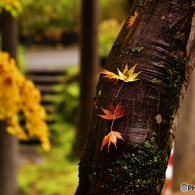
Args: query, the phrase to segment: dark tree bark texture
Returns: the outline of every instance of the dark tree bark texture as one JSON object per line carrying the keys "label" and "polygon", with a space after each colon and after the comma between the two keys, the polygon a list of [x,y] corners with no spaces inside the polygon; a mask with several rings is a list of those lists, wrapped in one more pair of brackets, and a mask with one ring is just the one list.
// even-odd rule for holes
{"label": "dark tree bark texture", "polygon": [[80,158],[84,145],[89,127],[90,120],[92,109],[93,109],[92,104],[93,100],[92,100],[95,95],[95,88],[97,80],[99,61],[97,49],[97,35],[98,13],[98,0],[92,0],[88,1],[82,0],[81,27],[81,55],[80,85],[80,100],[78,121],[77,126],[76,139],[75,143],[73,147],[73,157]]}
{"label": "dark tree bark texture", "polygon": [[2,51],[8,52],[12,58],[16,59],[17,46],[18,42],[18,25],[17,18],[14,18],[10,13],[3,10],[1,14],[1,20],[0,25],[1,23],[1,36],[2,34],[1,40],[2,44],[1,47]]}
{"label": "dark tree bark texture", "polygon": [[[112,82],[107,82],[106,78],[100,76],[96,91],[96,100],[92,118],[91,125],[84,152],[79,165],[79,184],[76,193],[78,195],[128,195],[160,195],[165,181],[165,173],[174,135],[178,113],[178,109],[189,81],[192,67],[188,67],[187,61],[189,60],[191,50],[190,48],[188,56],[186,51],[187,43],[190,33],[191,23],[193,10],[190,0],[144,0],[140,6],[140,0],[136,0],[130,12],[129,16],[133,16],[136,10],[139,13],[132,27],[127,29],[127,20],[124,24],[114,44],[106,62],[105,69],[113,72],[117,75],[117,68],[122,71],[127,63],[130,69],[134,64],[137,64],[135,72],[141,71],[138,81],[124,84],[120,91],[119,95],[116,96],[123,81],[119,81],[116,85]],[[106,146],[100,151],[101,143],[104,136],[110,132],[110,122],[101,118],[96,115],[102,113],[100,107],[108,109],[110,100],[116,106],[121,100],[123,108],[126,110],[126,116],[115,121],[113,129],[122,133],[122,135],[125,141],[118,140],[117,145],[117,149],[111,144],[109,154]]]}
{"label": "dark tree bark texture", "polygon": [[18,142],[16,137],[8,133],[7,133],[6,129],[7,125],[6,125],[5,121],[0,121],[0,160],[0,194],[11,195],[18,195],[17,175],[18,163]]}
{"label": "dark tree bark texture", "polygon": [[[18,141],[16,137],[7,133],[6,128],[7,126],[5,121],[0,121],[0,175],[0,194],[5,195],[18,195],[17,177],[18,161]],[[8,52],[12,58],[16,59],[16,53],[18,36],[17,31],[17,19],[11,16],[11,14],[3,10],[0,17],[1,19],[0,26],[1,24],[2,45],[1,47],[2,51]]]}

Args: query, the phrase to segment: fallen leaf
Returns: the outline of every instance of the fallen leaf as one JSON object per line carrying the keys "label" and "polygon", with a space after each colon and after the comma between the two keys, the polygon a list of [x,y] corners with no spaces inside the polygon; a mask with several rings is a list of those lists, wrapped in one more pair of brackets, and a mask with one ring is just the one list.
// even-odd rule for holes
{"label": "fallen leaf", "polygon": [[136,79],[136,77],[142,72],[134,73],[134,69],[135,70],[137,64],[135,64],[132,68],[128,69],[128,65],[126,63],[125,69],[124,67],[123,73],[118,69],[117,68],[118,74],[117,76],[116,74],[105,69],[101,69],[100,72],[100,73],[104,74],[104,77],[110,79],[110,80],[114,80],[116,84],[119,81],[117,80],[121,80],[125,82],[132,82],[140,79]]}
{"label": "fallen leaf", "polygon": [[116,84],[118,82],[119,78],[119,76],[114,73],[102,68],[100,70],[101,75],[102,74],[104,74],[104,77],[109,79],[110,80],[114,80]]}
{"label": "fallen leaf", "polygon": [[117,138],[123,140],[124,142],[124,140],[120,132],[114,131],[110,131],[110,133],[105,136],[102,141],[101,149],[99,150],[102,150],[104,146],[108,143],[108,154],[109,152],[109,148],[111,143],[112,143],[116,146],[114,147],[117,148]]}
{"label": "fallen leaf", "polygon": [[125,114],[125,109],[122,109],[122,103],[120,102],[117,104],[115,108],[114,107],[111,101],[110,104],[110,109],[108,110],[109,109],[105,109],[101,107],[100,107],[104,113],[104,115],[99,115],[98,113],[98,116],[107,120],[111,120],[123,117],[125,115],[124,112]]}
{"label": "fallen leaf", "polygon": [[131,28],[135,21],[138,15],[138,11],[135,11],[135,15],[134,16],[130,16],[130,17],[127,23],[128,23],[128,24],[127,28]]}
{"label": "fallen leaf", "polygon": [[135,78],[142,72],[134,73],[134,69],[135,70],[137,64],[135,64],[132,68],[128,69],[128,65],[126,63],[125,69],[124,67],[123,73],[118,69],[117,69],[118,71],[119,79],[124,81],[125,82],[132,82],[138,80],[140,80]]}

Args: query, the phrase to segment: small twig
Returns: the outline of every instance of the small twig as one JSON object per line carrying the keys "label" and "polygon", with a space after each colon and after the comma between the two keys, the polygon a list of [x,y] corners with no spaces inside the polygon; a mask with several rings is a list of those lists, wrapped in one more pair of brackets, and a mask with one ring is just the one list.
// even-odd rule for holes
{"label": "small twig", "polygon": [[119,93],[123,86],[124,82],[125,81],[123,81],[117,93],[114,98],[116,99],[118,97]]}

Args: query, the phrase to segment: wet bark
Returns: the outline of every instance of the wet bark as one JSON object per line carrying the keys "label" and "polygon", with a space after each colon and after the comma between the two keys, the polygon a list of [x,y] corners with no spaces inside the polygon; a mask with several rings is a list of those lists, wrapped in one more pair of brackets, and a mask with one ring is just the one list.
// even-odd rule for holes
{"label": "wet bark", "polygon": [[[7,126],[5,121],[0,121],[0,175],[0,194],[9,195],[18,195],[17,177],[18,161],[18,143],[17,138],[12,135],[8,134],[6,130],[6,126]],[[12,58],[16,58],[17,42],[18,38],[17,29],[17,19],[12,17],[11,14],[5,11],[2,11],[1,16],[1,23],[0,21],[1,27],[2,44],[1,47],[2,51],[8,52]]]}
{"label": "wet bark", "polygon": [[[106,63],[105,68],[117,74],[117,68],[122,71],[127,63],[129,68],[137,64],[135,72],[141,71],[138,81],[130,83],[125,83],[119,93],[122,81],[115,84],[100,76],[96,91],[95,106],[93,110],[91,125],[86,144],[84,153],[79,164],[79,184],[76,193],[78,195],[95,195],[99,194],[104,195],[120,195],[124,194],[141,195],[156,195],[160,194],[165,181],[165,173],[174,135],[178,114],[178,110],[181,104],[194,64],[191,60],[192,45],[188,49],[188,54],[186,51],[187,43],[190,33],[192,14],[191,0],[175,0],[171,1],[163,0],[145,0],[141,6],[136,0],[129,16],[133,16],[135,11],[140,12],[131,29],[127,28],[127,21],[126,21],[113,46]],[[110,100],[115,105],[121,101],[123,107],[126,111],[126,116],[115,121],[113,129],[122,133],[122,135],[125,141],[118,140],[117,145],[117,149],[111,144],[109,154],[106,147],[100,152],[101,143],[104,136],[110,132],[110,122],[96,116],[102,113],[100,107],[108,109]],[[187,63],[189,60],[191,64]],[[119,92],[118,96],[115,95]]]}
{"label": "wet bark", "polygon": [[96,0],[87,1],[83,0],[82,2],[81,25],[81,45],[80,49],[81,53],[80,66],[81,70],[80,71],[80,84],[79,113],[78,117],[76,137],[75,142],[73,147],[72,156],[75,158],[80,158],[84,145],[89,127],[92,109],[93,109],[92,104],[92,100],[95,95],[95,88],[97,80],[99,61],[97,47],[97,35],[98,13],[98,1]]}

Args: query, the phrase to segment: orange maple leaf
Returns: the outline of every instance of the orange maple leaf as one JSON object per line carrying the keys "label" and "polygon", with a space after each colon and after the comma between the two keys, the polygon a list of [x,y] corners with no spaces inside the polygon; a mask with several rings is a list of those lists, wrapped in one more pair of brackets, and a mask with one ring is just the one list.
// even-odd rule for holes
{"label": "orange maple leaf", "polygon": [[135,21],[139,13],[137,12],[139,11],[135,11],[135,15],[134,16],[130,16],[130,17],[127,23],[128,23],[128,24],[127,28],[131,28]]}
{"label": "orange maple leaf", "polygon": [[103,138],[101,148],[100,150],[102,150],[104,146],[108,143],[108,154],[109,152],[109,148],[111,143],[112,143],[116,146],[114,147],[117,148],[117,138],[123,140],[124,142],[124,140],[120,132],[114,131],[111,130],[109,134],[108,134]]}
{"label": "orange maple leaf", "polygon": [[114,109],[114,107],[111,101],[110,104],[110,110],[102,108],[103,107],[100,107],[104,113],[106,115],[99,115],[98,113],[98,116],[107,120],[111,120],[123,117],[125,115],[124,112],[125,114],[125,109],[122,109],[122,107],[121,102],[118,103]]}

